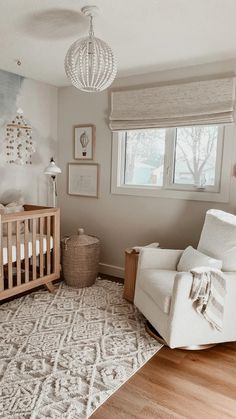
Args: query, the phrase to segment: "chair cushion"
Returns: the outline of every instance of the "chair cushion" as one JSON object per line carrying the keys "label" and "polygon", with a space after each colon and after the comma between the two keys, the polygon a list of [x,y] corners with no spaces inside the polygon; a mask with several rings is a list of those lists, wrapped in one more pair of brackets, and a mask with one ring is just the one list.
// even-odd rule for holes
{"label": "chair cushion", "polygon": [[163,312],[168,314],[170,310],[172,291],[175,277],[177,273],[176,271],[161,270],[151,269],[144,269],[140,278],[139,279],[139,285],[142,290],[148,294]]}
{"label": "chair cushion", "polygon": [[184,251],[177,266],[177,271],[183,272],[187,272],[194,268],[199,267],[207,267],[211,268],[220,269],[222,268],[222,261],[217,259],[215,259],[205,255],[197,250],[195,250],[192,246],[188,246]]}
{"label": "chair cushion", "polygon": [[219,259],[223,261],[222,271],[236,271],[236,216],[219,210],[209,210],[206,215],[205,221],[198,246],[198,250],[207,255]]}

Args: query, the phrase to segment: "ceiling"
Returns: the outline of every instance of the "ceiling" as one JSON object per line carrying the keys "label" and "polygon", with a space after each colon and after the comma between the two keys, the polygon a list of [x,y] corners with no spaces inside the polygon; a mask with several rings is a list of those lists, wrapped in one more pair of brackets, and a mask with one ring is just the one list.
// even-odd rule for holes
{"label": "ceiling", "polygon": [[[236,57],[236,0],[85,0],[7,0],[1,5],[0,24],[0,68],[9,71],[58,86],[68,85],[64,72],[64,57],[71,43],[87,33],[88,25],[87,18],[81,15],[80,8],[89,4],[97,5],[102,13],[95,19],[95,35],[106,41],[112,48],[116,54],[118,63],[118,75],[123,76],[146,73],[160,70],[231,59]],[[16,62],[18,58],[23,62],[19,68]]]}

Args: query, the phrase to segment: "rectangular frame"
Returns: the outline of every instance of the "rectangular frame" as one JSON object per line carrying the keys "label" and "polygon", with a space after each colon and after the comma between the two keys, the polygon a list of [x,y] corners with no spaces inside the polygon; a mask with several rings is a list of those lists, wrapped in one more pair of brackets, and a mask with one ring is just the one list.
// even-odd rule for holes
{"label": "rectangular frame", "polygon": [[[100,169],[99,164],[95,163],[76,163],[70,162],[72,163],[68,163],[68,195],[87,197],[98,198],[99,196],[99,175]],[[74,182],[73,186],[71,176],[73,176],[72,171],[73,173],[76,165],[77,167],[77,172],[76,176],[77,182]],[[87,187],[87,193],[85,192]]]}
{"label": "rectangular frame", "polygon": [[[78,125],[74,126],[74,159],[77,160],[94,160],[95,150],[96,126],[92,124],[80,124],[82,125]],[[83,134],[84,132],[88,139],[88,143],[86,146],[86,140],[84,137],[84,147],[80,142],[80,138]],[[83,153],[87,153],[84,156]]]}
{"label": "rectangular frame", "polygon": [[[111,192],[112,194],[149,197],[156,197],[178,199],[197,201],[218,202],[229,202],[231,178],[233,170],[234,164],[232,157],[233,143],[236,133],[236,128],[235,123],[231,125],[225,125],[222,129],[223,137],[224,137],[222,146],[223,155],[221,167],[221,171],[220,188],[218,192],[207,189],[203,190],[196,190],[172,187],[166,181],[162,188],[150,186],[132,186],[124,184],[123,174],[124,166],[124,141],[122,141],[121,131],[115,132],[112,133],[112,171]],[[172,175],[170,169],[171,165],[167,162],[168,175],[170,180]]]}

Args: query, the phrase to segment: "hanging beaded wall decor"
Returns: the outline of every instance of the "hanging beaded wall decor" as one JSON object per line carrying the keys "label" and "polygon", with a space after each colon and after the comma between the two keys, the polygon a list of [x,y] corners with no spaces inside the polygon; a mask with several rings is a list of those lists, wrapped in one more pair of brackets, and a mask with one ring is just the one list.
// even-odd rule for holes
{"label": "hanging beaded wall decor", "polygon": [[7,124],[6,128],[5,149],[6,159],[7,163],[14,164],[24,165],[25,164],[32,164],[31,158],[33,153],[35,152],[35,146],[32,137],[32,127],[25,120],[23,116],[23,110],[19,109],[16,116],[11,123]]}

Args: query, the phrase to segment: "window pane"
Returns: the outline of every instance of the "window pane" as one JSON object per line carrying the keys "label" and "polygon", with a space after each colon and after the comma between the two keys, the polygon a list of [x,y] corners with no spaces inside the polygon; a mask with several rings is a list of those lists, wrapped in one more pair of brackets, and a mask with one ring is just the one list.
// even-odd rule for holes
{"label": "window pane", "polygon": [[193,185],[198,187],[211,186],[215,186],[216,176],[217,150],[218,132],[218,126],[195,126],[193,127],[185,127],[177,129],[176,138],[175,163],[174,176],[174,183],[177,184]]}
{"label": "window pane", "polygon": [[163,171],[165,151],[165,129],[147,129],[145,130],[137,130],[127,131],[125,137],[125,184],[136,185],[150,185],[163,186]]}

